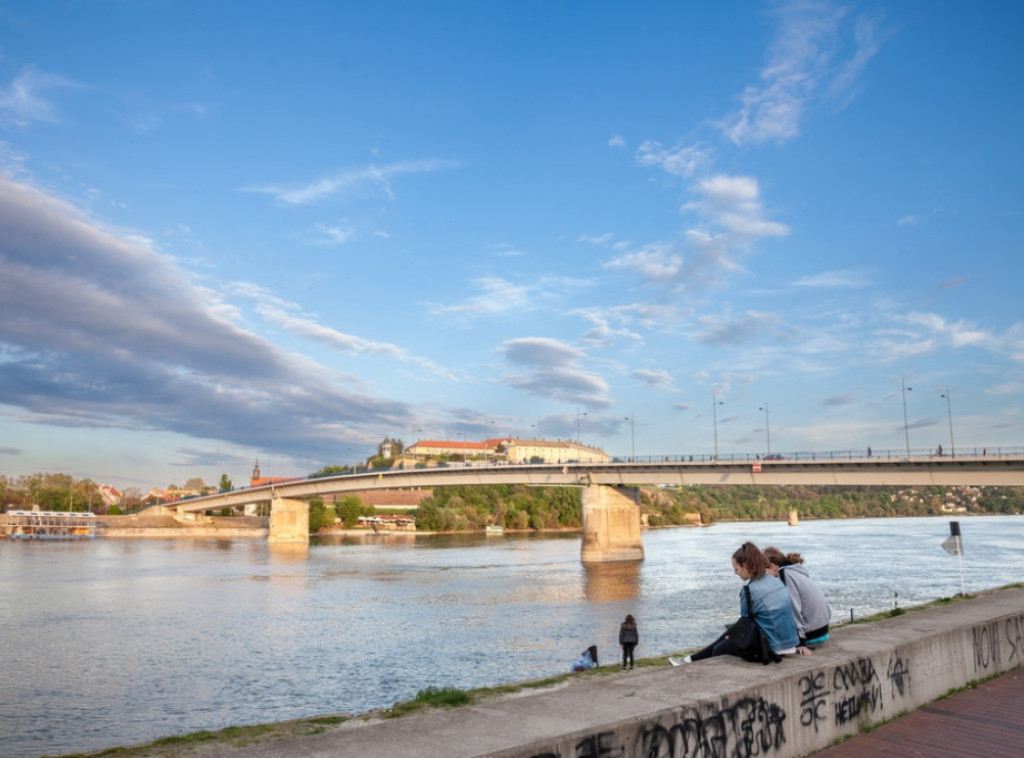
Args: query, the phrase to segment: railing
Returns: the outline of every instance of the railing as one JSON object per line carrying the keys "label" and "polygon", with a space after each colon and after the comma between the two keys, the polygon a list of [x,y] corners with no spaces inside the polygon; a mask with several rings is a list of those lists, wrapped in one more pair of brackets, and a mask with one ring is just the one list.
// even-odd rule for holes
{"label": "railing", "polygon": [[870,449],[823,451],[800,451],[769,454],[747,453],[707,454],[683,455],[621,456],[612,458],[610,462],[617,463],[751,463],[757,461],[837,461],[872,460],[895,461],[929,459],[959,460],[990,459],[1024,456],[1024,446],[996,446],[986,447],[957,448],[953,453],[943,448],[941,452],[937,449],[911,449],[908,457],[907,449],[891,449],[878,451]]}

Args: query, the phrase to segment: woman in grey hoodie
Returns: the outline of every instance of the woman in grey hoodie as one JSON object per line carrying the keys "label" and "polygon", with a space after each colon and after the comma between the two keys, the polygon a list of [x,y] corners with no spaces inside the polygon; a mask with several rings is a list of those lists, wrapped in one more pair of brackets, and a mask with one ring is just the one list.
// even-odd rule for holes
{"label": "woman in grey hoodie", "polygon": [[762,551],[770,564],[768,571],[779,578],[786,585],[791,597],[794,618],[800,638],[800,645],[821,643],[828,639],[831,612],[827,599],[822,591],[812,580],[799,553],[784,554],[776,547],[767,547]]}

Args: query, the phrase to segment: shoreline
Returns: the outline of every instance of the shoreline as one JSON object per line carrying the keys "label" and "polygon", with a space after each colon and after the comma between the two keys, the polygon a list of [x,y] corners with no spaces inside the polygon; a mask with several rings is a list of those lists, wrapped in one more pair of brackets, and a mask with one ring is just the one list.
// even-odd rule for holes
{"label": "shoreline", "polygon": [[[228,727],[217,730],[202,730],[140,743],[81,753],[65,754],[60,758],[95,758],[114,754],[128,758],[204,758],[226,754],[240,755],[248,749],[261,749],[261,754],[301,755],[306,750],[294,741],[326,734],[340,735],[344,731],[379,725],[392,719],[466,707],[498,707],[501,702],[534,694],[597,684],[603,679],[621,676],[631,676],[612,663],[581,672],[565,672],[541,679],[521,681],[513,684],[464,690],[440,690],[430,693],[422,691],[414,699],[397,702],[389,708],[379,708],[360,713],[329,713],[303,718]],[[833,630],[874,624],[878,622],[945,606],[950,606],[1020,588],[1021,584],[1015,583],[978,591],[970,595],[935,600],[925,603],[833,625]],[[669,655],[636,659],[636,670],[670,669]],[[976,681],[973,686],[1001,675],[996,674]],[[946,695],[959,690],[951,688]]]}

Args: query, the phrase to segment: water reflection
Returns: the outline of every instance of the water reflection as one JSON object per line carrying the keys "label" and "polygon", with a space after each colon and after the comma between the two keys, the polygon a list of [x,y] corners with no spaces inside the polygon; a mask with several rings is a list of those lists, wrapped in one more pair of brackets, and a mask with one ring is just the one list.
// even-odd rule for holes
{"label": "water reflection", "polygon": [[602,603],[636,599],[639,595],[642,561],[626,561],[610,563],[583,564],[586,585],[585,590],[586,599],[590,602]]}
{"label": "water reflection", "polygon": [[271,565],[285,565],[299,563],[304,563],[308,560],[309,554],[309,548],[308,544],[300,543],[267,543]]}

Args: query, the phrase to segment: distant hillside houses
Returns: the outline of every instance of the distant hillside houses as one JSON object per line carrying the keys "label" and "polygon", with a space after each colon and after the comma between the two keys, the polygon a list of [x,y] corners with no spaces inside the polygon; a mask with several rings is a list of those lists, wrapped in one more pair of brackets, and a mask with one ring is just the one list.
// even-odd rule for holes
{"label": "distant hillside houses", "polygon": [[104,505],[109,507],[121,504],[123,494],[111,485],[98,485],[97,489],[102,499]]}
{"label": "distant hillside houses", "polygon": [[462,460],[498,463],[609,463],[609,457],[606,451],[572,441],[511,438],[490,438],[480,442],[472,441],[420,440],[405,449],[403,456],[416,462],[435,460]]}

